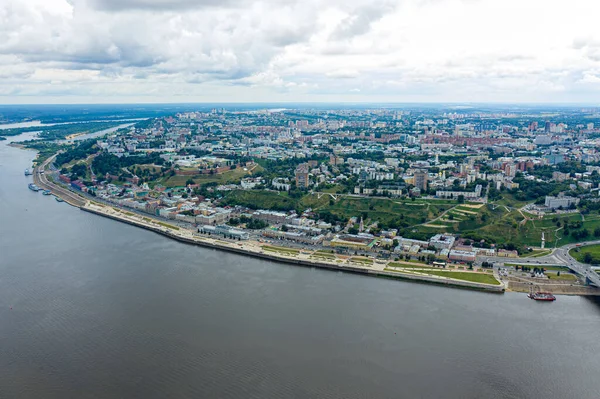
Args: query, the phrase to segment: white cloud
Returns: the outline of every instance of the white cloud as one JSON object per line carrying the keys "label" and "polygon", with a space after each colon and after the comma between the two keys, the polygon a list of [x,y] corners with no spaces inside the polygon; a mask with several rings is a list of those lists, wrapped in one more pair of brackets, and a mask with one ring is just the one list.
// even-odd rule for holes
{"label": "white cloud", "polygon": [[597,101],[600,63],[600,33],[596,24],[600,4],[587,0],[500,0],[384,0],[375,2],[368,0],[258,0],[1,0],[0,5],[0,102],[11,102],[92,101],[218,101],[340,101],[348,94],[352,101],[430,101]]}

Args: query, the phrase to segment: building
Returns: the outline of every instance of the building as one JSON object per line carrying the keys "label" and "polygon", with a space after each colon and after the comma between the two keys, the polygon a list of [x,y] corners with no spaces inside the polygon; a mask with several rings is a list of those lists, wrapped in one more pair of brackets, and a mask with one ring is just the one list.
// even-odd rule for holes
{"label": "building", "polygon": [[420,170],[415,172],[414,175],[413,181],[413,185],[418,188],[422,191],[426,191],[427,190],[428,178],[428,173],[425,171]]}
{"label": "building", "polygon": [[336,165],[340,165],[344,164],[344,159],[341,157],[334,155],[330,155],[330,164],[335,166]]}
{"label": "building", "polygon": [[439,250],[444,249],[449,249],[453,246],[455,241],[455,237],[450,235],[441,234],[437,234],[430,238],[429,244]]}
{"label": "building", "polygon": [[568,196],[558,196],[558,197],[546,196],[545,201],[545,206],[551,209],[556,209],[560,208],[567,209],[573,204],[577,205],[581,199],[577,198]]}
{"label": "building", "polygon": [[563,173],[559,171],[554,171],[552,175],[553,180],[557,181],[558,182],[562,182],[571,178],[569,173]]}
{"label": "building", "polygon": [[279,224],[284,223],[287,219],[287,214],[282,212],[266,210],[258,210],[253,212],[251,216],[252,218],[264,221],[273,224]]}
{"label": "building", "polygon": [[295,171],[295,176],[296,184],[297,188],[308,188],[310,183],[309,178],[309,165],[305,163],[299,164]]}
{"label": "building", "polygon": [[229,226],[223,225],[212,226],[210,225],[205,225],[199,228],[197,232],[210,235],[221,235],[229,238],[241,240],[247,240],[250,238],[248,233],[238,229],[230,228]]}
{"label": "building", "polygon": [[470,262],[474,262],[476,259],[476,253],[472,251],[450,250],[449,255],[449,259],[455,261]]}
{"label": "building", "polygon": [[509,250],[501,249],[497,251],[497,256],[500,257],[514,258],[518,257],[518,252],[515,250]]}
{"label": "building", "polygon": [[334,247],[343,247],[355,249],[369,250],[373,248],[377,241],[373,236],[367,235],[357,235],[346,234],[338,236],[331,240],[330,245]]}
{"label": "building", "polygon": [[475,191],[471,192],[452,191],[438,190],[436,192],[436,196],[440,198],[451,198],[455,199],[462,195],[466,199],[473,199],[481,197],[482,186],[476,184]]}

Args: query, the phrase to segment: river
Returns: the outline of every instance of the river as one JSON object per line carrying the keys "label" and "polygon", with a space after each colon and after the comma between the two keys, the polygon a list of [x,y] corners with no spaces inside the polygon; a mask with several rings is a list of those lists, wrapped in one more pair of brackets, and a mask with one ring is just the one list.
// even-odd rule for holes
{"label": "river", "polygon": [[6,146],[11,140],[30,138],[26,134],[0,143],[0,398],[312,398],[597,398],[600,387],[596,374],[600,368],[597,352],[600,327],[600,305],[588,298],[560,296],[555,303],[537,303],[518,293],[493,294],[305,268],[182,244],[144,230],[86,213],[26,189],[31,177],[23,177],[23,169],[30,167],[34,152]]}

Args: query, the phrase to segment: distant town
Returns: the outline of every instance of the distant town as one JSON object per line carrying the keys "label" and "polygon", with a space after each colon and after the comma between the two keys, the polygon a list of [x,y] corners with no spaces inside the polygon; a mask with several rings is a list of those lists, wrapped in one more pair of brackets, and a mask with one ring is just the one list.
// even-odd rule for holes
{"label": "distant town", "polygon": [[[226,240],[269,242],[291,248],[316,248],[334,253],[437,265],[492,266],[494,260],[533,256],[550,256],[552,248],[585,241],[600,240],[600,152],[600,114],[596,108],[545,112],[367,109],[274,109],[235,111],[217,108],[207,112],[187,112],[137,122],[96,139],[50,145],[31,142],[31,146],[41,150],[39,162],[55,151],[53,179],[98,201],[167,220],[205,236],[220,237]],[[600,256],[587,256],[587,263],[600,264]]]}

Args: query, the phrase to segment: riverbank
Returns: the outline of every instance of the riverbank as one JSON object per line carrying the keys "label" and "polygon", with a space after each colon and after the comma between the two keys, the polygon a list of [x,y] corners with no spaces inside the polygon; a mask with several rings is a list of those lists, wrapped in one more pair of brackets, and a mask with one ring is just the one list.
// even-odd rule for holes
{"label": "riverbank", "polygon": [[[180,228],[155,219],[150,216],[142,216],[113,207],[89,200],[80,195],[53,182],[44,174],[34,173],[34,181],[41,187],[49,190],[69,204],[82,210],[143,228],[182,242],[194,245],[198,245],[240,254],[307,267],[313,267],[386,278],[391,278],[493,292],[513,291],[518,292],[529,292],[530,285],[504,281],[494,284],[490,282],[500,280],[497,275],[463,271],[429,272],[430,266],[408,263],[398,268],[390,265],[399,266],[397,262],[374,259],[363,260],[358,257],[335,255],[326,256],[318,251],[302,251],[285,247],[274,247],[254,241],[233,242],[206,237],[184,228]],[[569,284],[536,284],[536,290],[543,290],[565,295],[600,295],[600,290],[584,286]],[[54,157],[50,157],[39,168],[44,170]]]}
{"label": "riverbank", "polygon": [[283,252],[267,251],[258,243],[252,241],[238,242],[231,242],[204,237],[187,230],[178,228],[152,219],[148,217],[143,217],[96,203],[89,202],[79,209],[92,213],[146,229],[185,243],[213,248],[259,258],[307,267],[314,267],[332,270],[372,276],[424,282],[499,293],[505,292],[505,288],[502,284],[496,285],[465,281],[448,278],[408,272],[395,272],[385,271],[383,267],[378,270],[377,265],[369,266],[356,263],[352,265],[343,265],[321,259],[310,259],[310,255],[299,253],[295,255],[287,255]]}

